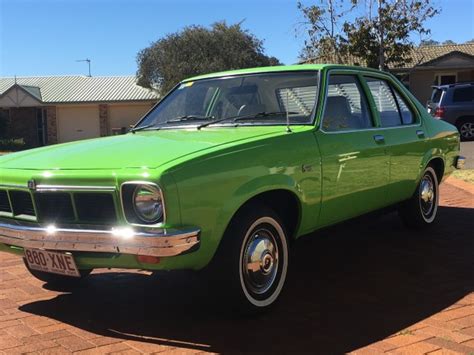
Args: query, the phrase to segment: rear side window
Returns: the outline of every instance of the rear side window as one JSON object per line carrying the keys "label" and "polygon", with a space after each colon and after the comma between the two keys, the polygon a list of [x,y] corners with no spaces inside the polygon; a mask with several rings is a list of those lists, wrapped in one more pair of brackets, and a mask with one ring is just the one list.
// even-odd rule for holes
{"label": "rear side window", "polygon": [[366,81],[375,102],[377,110],[379,113],[382,127],[391,127],[410,124],[414,123],[414,115],[412,111],[409,107],[405,99],[393,89],[389,83],[384,80],[372,78],[366,78]]}
{"label": "rear side window", "polygon": [[431,101],[434,103],[439,103],[441,99],[443,92],[443,91],[444,90],[435,88],[432,93]]}
{"label": "rear side window", "polygon": [[399,111],[401,115],[402,120],[402,124],[406,125],[415,123],[414,122],[414,116],[412,112],[404,99],[394,90],[393,92],[394,92],[398,105]]}
{"label": "rear side window", "polygon": [[474,88],[472,87],[464,87],[460,88],[456,88],[454,91],[453,96],[453,102],[466,102],[473,101],[474,99]]}
{"label": "rear side window", "polygon": [[356,77],[352,75],[338,75],[336,74],[329,77],[328,91],[322,125],[323,129],[327,131],[333,131],[356,130],[373,127],[373,123],[369,112],[366,98]]}

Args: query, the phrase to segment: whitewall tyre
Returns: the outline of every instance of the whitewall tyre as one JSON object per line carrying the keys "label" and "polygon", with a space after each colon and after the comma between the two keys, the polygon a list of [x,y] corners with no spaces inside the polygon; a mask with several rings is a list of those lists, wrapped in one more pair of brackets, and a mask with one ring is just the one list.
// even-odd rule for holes
{"label": "whitewall tyre", "polygon": [[222,297],[232,302],[230,308],[249,313],[259,313],[270,308],[277,302],[286,281],[289,261],[288,238],[284,225],[274,211],[262,205],[253,205],[246,207],[235,216],[226,231],[216,256],[215,268],[219,271],[219,287],[223,292]]}
{"label": "whitewall tyre", "polygon": [[414,194],[411,199],[403,203],[399,209],[399,213],[402,220],[408,227],[420,228],[431,225],[435,222],[438,210],[439,200],[439,184],[436,172],[433,168],[429,166],[424,171]]}

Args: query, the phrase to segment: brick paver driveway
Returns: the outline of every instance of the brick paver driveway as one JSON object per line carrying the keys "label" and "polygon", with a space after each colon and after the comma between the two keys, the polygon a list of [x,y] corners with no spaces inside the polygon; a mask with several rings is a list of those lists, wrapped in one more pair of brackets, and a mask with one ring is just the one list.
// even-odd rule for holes
{"label": "brick paver driveway", "polygon": [[304,352],[334,354],[349,352],[362,353],[474,353],[474,194],[462,189],[469,185],[454,181],[443,185],[438,225],[429,231],[417,233],[404,229],[395,214],[366,217],[322,231],[297,243],[293,249],[293,264],[288,283],[280,304],[273,312],[253,320],[229,314],[221,314],[208,298],[205,288],[183,276],[175,278],[137,273],[99,271],[93,274],[86,288],[67,293],[51,289],[29,276],[18,258],[0,253],[0,353],[64,353],[75,352],[98,353],[121,352],[129,353],[174,352],[280,352],[291,353]]}

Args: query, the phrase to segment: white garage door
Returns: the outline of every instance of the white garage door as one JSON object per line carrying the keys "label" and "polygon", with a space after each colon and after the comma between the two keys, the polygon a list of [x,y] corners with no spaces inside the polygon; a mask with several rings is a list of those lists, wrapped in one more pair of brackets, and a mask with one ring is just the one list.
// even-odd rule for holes
{"label": "white garage door", "polygon": [[66,142],[98,137],[100,136],[99,110],[97,106],[90,106],[82,107],[78,106],[76,107],[58,107],[57,113],[59,142]]}

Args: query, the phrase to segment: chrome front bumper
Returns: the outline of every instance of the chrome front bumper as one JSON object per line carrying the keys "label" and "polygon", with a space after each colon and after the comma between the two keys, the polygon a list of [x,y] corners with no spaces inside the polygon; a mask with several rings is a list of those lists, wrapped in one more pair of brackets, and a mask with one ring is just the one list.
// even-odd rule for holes
{"label": "chrome front bumper", "polygon": [[153,228],[137,230],[127,227],[121,228],[101,229],[64,228],[51,225],[46,226],[13,220],[0,219],[0,243],[25,248],[37,248],[41,249],[73,252],[78,251],[83,252],[114,253],[161,257],[175,256],[193,251],[199,248],[200,242],[200,230],[196,228],[170,229],[166,228]]}

